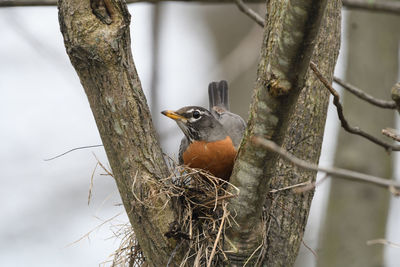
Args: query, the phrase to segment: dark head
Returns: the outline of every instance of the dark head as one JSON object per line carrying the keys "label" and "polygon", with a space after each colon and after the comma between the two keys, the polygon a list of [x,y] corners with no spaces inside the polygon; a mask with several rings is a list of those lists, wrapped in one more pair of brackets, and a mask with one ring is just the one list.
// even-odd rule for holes
{"label": "dark head", "polygon": [[161,112],[164,115],[176,121],[176,122],[190,142],[197,141],[209,141],[209,142],[221,140],[226,138],[227,134],[223,127],[213,115],[206,109],[201,107],[195,106],[187,106],[175,111],[166,110]]}

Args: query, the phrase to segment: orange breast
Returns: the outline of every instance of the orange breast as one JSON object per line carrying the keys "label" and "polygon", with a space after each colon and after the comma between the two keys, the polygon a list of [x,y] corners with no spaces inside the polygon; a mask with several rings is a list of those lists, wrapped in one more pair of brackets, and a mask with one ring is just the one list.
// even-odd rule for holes
{"label": "orange breast", "polygon": [[184,164],[193,168],[198,168],[203,169],[210,172],[215,176],[223,179],[228,180],[231,174],[235,157],[237,152],[234,146],[230,137],[229,136],[224,139],[219,141],[206,143],[205,141],[196,141],[190,144],[186,150],[183,154],[183,158]]}

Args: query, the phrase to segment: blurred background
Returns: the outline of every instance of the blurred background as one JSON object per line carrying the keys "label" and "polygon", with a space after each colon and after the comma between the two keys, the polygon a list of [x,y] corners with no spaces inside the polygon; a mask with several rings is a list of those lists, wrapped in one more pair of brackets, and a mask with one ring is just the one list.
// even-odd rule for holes
{"label": "blurred background", "polygon": [[[0,124],[0,258],[1,266],[109,266],[112,253],[120,244],[115,236],[117,229],[128,222],[113,180],[100,169],[95,170],[97,158],[108,167],[104,149],[98,148],[77,151],[52,161],[44,160],[75,147],[102,144],[84,92],[66,54],[59,28],[56,7],[0,8]],[[159,111],[166,109],[177,109],[186,105],[208,106],[207,86],[210,81],[228,80],[230,87],[231,109],[246,119],[256,72],[263,30],[232,4],[167,3],[157,5],[137,3],[128,6],[132,16],[131,32],[133,55],[164,151],[175,158],[182,135],[174,122],[162,116]],[[400,201],[381,188],[330,179],[317,186],[304,242],[318,254],[318,259],[302,245],[296,266],[400,266],[400,249],[381,245],[367,246],[366,240],[381,238],[400,243]],[[390,99],[390,88],[399,78],[399,56],[400,18],[392,15],[355,11],[343,11],[342,45],[336,75],[383,99]],[[389,155],[379,148],[360,138],[351,136],[340,129],[335,109],[330,105],[320,164],[324,166],[334,165],[386,177],[400,177],[399,159],[394,153]],[[379,136],[382,128],[395,125],[398,116],[392,111],[383,111],[364,103],[353,96],[344,94],[345,113],[351,123]],[[89,186],[93,174],[92,198],[88,206]],[[250,5],[261,14],[265,14],[263,5]]]}

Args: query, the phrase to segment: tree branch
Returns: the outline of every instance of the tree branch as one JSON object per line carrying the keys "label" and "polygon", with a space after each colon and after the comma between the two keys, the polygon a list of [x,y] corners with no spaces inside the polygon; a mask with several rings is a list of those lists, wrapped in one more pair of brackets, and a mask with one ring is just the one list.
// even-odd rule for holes
{"label": "tree branch", "polygon": [[331,93],[334,98],[333,102],[337,109],[338,116],[342,126],[347,132],[361,136],[374,143],[384,148],[389,151],[400,151],[400,145],[394,145],[384,142],[369,134],[365,132],[361,129],[357,127],[351,127],[345,118],[343,112],[343,108],[340,102],[340,97],[338,93],[323,76],[319,70],[315,63],[311,62],[310,65],[311,68],[319,79]]}
{"label": "tree branch", "polygon": [[387,129],[382,129],[382,134],[393,139],[394,140],[398,142],[400,142],[400,136],[395,130],[390,128],[385,128]]}
{"label": "tree branch", "polygon": [[[342,0],[343,6],[349,9],[363,10],[367,11],[388,13],[393,14],[400,15],[400,3],[393,1],[388,1],[370,2],[367,0]],[[0,7],[11,7],[34,6],[57,6],[57,0],[0,0]],[[132,3],[145,2],[154,3],[171,1],[184,2],[194,2],[217,3],[232,3],[238,0],[126,0],[126,3]],[[258,0],[251,0],[247,2],[256,3],[261,3],[264,1]]]}
{"label": "tree branch", "polygon": [[378,99],[368,94],[354,86],[350,84],[345,82],[341,79],[337,77],[334,77],[333,81],[340,85],[351,93],[364,100],[374,105],[382,108],[391,109],[396,109],[396,103],[393,101],[389,101]]}
{"label": "tree branch", "polygon": [[380,187],[384,187],[389,189],[393,189],[400,190],[400,183],[389,179],[379,177],[357,172],[339,168],[335,168],[321,167],[316,164],[310,163],[294,156],[273,142],[263,138],[259,137],[253,137],[252,139],[254,143],[263,147],[278,154],[285,159],[297,166],[309,170],[318,171],[323,172],[330,175],[335,177],[363,182],[373,184]]}
{"label": "tree branch", "polygon": [[252,19],[259,25],[262,27],[264,27],[264,19],[256,12],[248,6],[241,0],[235,0],[235,2],[237,5],[240,11],[241,11]]}
{"label": "tree branch", "polygon": [[240,193],[238,197],[230,200],[229,211],[236,215],[235,219],[239,226],[235,225],[231,228],[227,229],[226,238],[229,244],[226,250],[233,251],[238,259],[238,264],[242,264],[261,243],[260,234],[262,228],[261,213],[271,176],[265,174],[271,174],[275,166],[277,157],[254,145],[250,140],[253,135],[273,136],[278,143],[282,141],[280,137],[286,130],[287,123],[289,118],[288,113],[297,102],[301,89],[304,85],[305,77],[314,47],[315,42],[327,2],[318,0],[290,1],[290,3],[282,1],[269,1],[267,9],[269,14],[265,32],[264,47],[262,47],[261,58],[258,69],[258,76],[255,91],[250,110],[250,117],[247,130],[238,153],[231,179],[231,183],[240,189]]}
{"label": "tree branch", "polygon": [[391,247],[398,248],[400,248],[400,243],[395,243],[385,239],[375,239],[373,240],[368,240],[366,244],[369,245],[373,245],[378,244],[387,245]]}
{"label": "tree branch", "polygon": [[152,266],[165,266],[169,257],[175,246],[163,235],[169,230],[168,226],[176,218],[171,202],[161,197],[154,206],[161,209],[150,209],[142,205],[134,196],[144,200],[149,193],[150,181],[167,177],[169,173],[156,137],[149,110],[132,57],[129,26],[130,22],[130,15],[124,1],[118,0],[94,0],[90,1],[72,0],[59,0],[59,21],[66,49],[72,64],[78,74],[87,96],[116,182],[126,211],[147,262]]}

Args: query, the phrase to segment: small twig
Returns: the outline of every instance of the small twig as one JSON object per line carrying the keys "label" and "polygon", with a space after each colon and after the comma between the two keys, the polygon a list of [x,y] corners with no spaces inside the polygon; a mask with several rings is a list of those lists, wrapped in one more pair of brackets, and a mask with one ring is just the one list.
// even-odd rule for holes
{"label": "small twig", "polygon": [[250,261],[254,255],[258,250],[262,248],[263,244],[262,242],[252,253],[248,258],[244,264],[243,267],[245,267]]}
{"label": "small twig", "polygon": [[318,256],[316,252],[309,246],[303,241],[305,240],[302,240],[302,244],[313,254],[315,258],[318,258]]}
{"label": "small twig", "polygon": [[343,112],[343,108],[340,102],[340,97],[338,93],[330,84],[325,77],[324,78],[317,66],[314,62],[310,62],[310,66],[313,71],[318,78],[332,94],[334,98],[333,102],[337,109],[337,113],[342,126],[346,131],[363,137],[374,143],[383,147],[388,151],[400,151],[400,145],[394,145],[384,142],[369,134],[357,127],[351,127],[348,123],[344,116]]}
{"label": "small twig", "polygon": [[83,149],[99,147],[104,146],[102,145],[92,145],[88,146],[85,146],[74,148],[63,153],[53,157],[52,158],[44,159],[44,161],[50,161],[65,155],[69,153],[74,151]]}
{"label": "small twig", "polygon": [[213,200],[203,203],[204,206],[207,206],[215,202],[218,202],[225,199],[236,197],[237,196],[233,194],[231,195],[225,195],[218,197],[217,196],[215,200]]}
{"label": "small twig", "polygon": [[350,84],[337,77],[333,77],[333,81],[340,85],[351,93],[360,98],[374,105],[382,108],[391,109],[396,109],[396,104],[394,101],[390,101],[379,99],[376,98],[366,93],[353,85]]}
{"label": "small twig", "polygon": [[309,181],[305,181],[307,182],[304,182],[296,184],[281,188],[277,189],[273,189],[268,192],[273,193],[274,193],[287,190],[299,187],[304,187],[308,185],[313,184]]}
{"label": "small twig", "polygon": [[392,180],[386,179],[379,177],[357,172],[344,169],[336,168],[320,167],[317,165],[303,160],[296,157],[285,150],[273,142],[260,137],[253,137],[252,140],[256,145],[260,145],[269,150],[279,154],[283,158],[304,169],[323,172],[333,176],[363,182],[369,183],[390,189],[390,188],[400,190],[400,183]]}
{"label": "small twig", "polygon": [[310,190],[316,187],[325,181],[329,176],[330,175],[326,174],[320,180],[312,183],[303,187],[299,188],[295,188],[293,191],[296,193],[302,193]]}
{"label": "small twig", "polygon": [[385,128],[387,129],[382,129],[382,134],[391,138],[398,142],[400,142],[400,135],[396,133],[396,131],[395,130],[390,128]]}
{"label": "small twig", "polygon": [[75,244],[79,242],[85,238],[88,238],[91,233],[100,228],[105,224],[113,220],[117,217],[124,213],[122,211],[114,216],[104,221],[100,224],[98,225],[87,233],[75,241],[67,245],[66,247],[68,247]]}
{"label": "small twig", "polygon": [[100,167],[107,173],[105,174],[110,176],[113,177],[113,174],[102,164],[94,153],[93,154],[93,155],[95,158]]}
{"label": "small twig", "polygon": [[97,162],[91,176],[90,184],[89,188],[88,197],[88,205],[90,205],[90,202],[92,194],[93,183],[94,177],[96,170],[99,165],[99,162]]}
{"label": "small twig", "polygon": [[240,11],[241,11],[252,19],[259,25],[262,27],[264,27],[264,19],[256,12],[248,6],[241,0],[234,0],[238,7]]}
{"label": "small twig", "polygon": [[400,243],[396,243],[389,241],[385,239],[375,239],[373,240],[369,240],[365,243],[368,245],[372,245],[379,244],[386,245],[396,248],[400,248]]}

